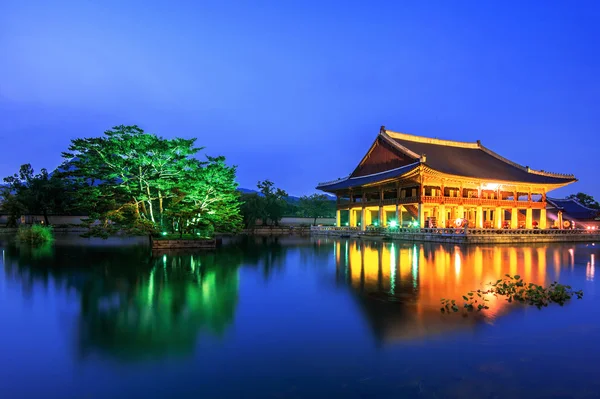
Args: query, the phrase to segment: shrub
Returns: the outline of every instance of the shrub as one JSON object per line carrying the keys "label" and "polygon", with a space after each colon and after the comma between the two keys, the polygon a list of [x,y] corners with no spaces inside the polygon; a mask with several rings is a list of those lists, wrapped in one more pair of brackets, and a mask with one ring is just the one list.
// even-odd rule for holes
{"label": "shrub", "polygon": [[50,243],[54,240],[52,229],[53,228],[45,226],[39,225],[34,225],[30,227],[23,226],[19,227],[17,234],[17,240],[22,243],[33,245],[39,245],[43,244]]}

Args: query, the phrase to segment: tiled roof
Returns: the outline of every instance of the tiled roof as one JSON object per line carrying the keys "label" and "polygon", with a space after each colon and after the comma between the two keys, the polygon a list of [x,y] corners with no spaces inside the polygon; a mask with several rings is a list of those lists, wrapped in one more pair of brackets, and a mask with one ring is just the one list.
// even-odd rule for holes
{"label": "tiled roof", "polygon": [[547,198],[547,203],[557,209],[562,210],[567,216],[577,220],[586,220],[593,219],[599,215],[599,211],[594,209],[588,208],[583,205],[577,201],[573,199],[561,199]]}
{"label": "tiled roof", "polygon": [[411,164],[387,171],[369,175],[357,177],[348,177],[336,180],[331,182],[321,183],[316,188],[325,191],[332,191],[346,189],[354,187],[362,186],[362,185],[374,183],[401,176],[415,169],[419,166],[420,162],[416,162]]}
{"label": "tiled roof", "polygon": [[479,143],[466,143],[433,139],[385,131],[384,135],[400,146],[419,156],[425,155],[425,165],[440,172],[453,175],[502,181],[521,182],[544,184],[564,184],[577,180],[571,175],[564,175],[532,170],[505,159],[492,151],[484,147]]}

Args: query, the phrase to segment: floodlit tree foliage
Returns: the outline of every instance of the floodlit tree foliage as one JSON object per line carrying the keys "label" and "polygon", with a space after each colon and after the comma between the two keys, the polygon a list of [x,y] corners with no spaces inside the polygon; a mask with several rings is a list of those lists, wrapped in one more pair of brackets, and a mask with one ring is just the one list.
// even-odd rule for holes
{"label": "floodlit tree foliage", "polygon": [[236,168],[227,166],[224,157],[209,157],[203,162],[195,157],[202,148],[195,147],[195,139],[185,139],[181,138],[167,139],[145,132],[137,126],[120,126],[107,131],[100,137],[74,139],[67,152],[63,153],[64,161],[62,174],[86,186],[78,193],[80,202],[87,204],[90,213],[89,224],[91,234],[105,236],[122,230],[131,234],[154,233],[161,231],[188,233],[237,230],[240,225],[239,201],[235,179]]}

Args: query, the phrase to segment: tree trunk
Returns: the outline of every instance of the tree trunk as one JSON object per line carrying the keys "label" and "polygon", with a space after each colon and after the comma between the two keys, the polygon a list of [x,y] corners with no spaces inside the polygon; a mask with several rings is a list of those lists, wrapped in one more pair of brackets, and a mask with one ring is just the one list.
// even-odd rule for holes
{"label": "tree trunk", "polygon": [[142,211],[142,215],[146,218],[147,218],[147,213],[148,213],[144,202],[143,201],[139,201],[141,202],[139,203],[141,207]]}
{"label": "tree trunk", "polygon": [[317,225],[317,221],[318,217],[319,216],[314,217],[314,220],[313,225],[316,226]]}
{"label": "tree trunk", "polygon": [[48,217],[47,210],[45,209],[43,210],[44,222],[46,226],[49,226],[50,225]]}
{"label": "tree trunk", "polygon": [[150,220],[155,223],[155,220],[153,212],[153,207],[152,202],[150,189],[148,183],[146,186],[146,190],[148,197],[148,207],[150,216]]}
{"label": "tree trunk", "polygon": [[140,214],[140,204],[134,197],[133,200],[135,205],[135,209],[136,215],[139,219],[141,217]]}
{"label": "tree trunk", "polygon": [[163,200],[162,193],[159,189],[158,193],[159,199],[159,220],[161,228],[163,225]]}

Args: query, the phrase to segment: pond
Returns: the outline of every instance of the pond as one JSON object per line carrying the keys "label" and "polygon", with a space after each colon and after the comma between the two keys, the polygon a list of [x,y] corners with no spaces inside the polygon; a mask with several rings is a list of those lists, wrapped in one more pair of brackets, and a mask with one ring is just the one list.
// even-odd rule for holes
{"label": "pond", "polygon": [[[555,244],[528,246],[445,246],[438,244],[389,243],[298,237],[236,239],[214,252],[186,253],[153,253],[143,240],[95,240],[59,236],[54,246],[33,251],[0,242],[0,398],[15,398],[464,398],[598,397],[600,385],[600,296],[594,261],[600,256],[600,246],[589,244]],[[584,299],[540,309],[492,299],[488,312],[474,314],[440,314],[440,298],[458,298],[507,274],[520,274],[525,281],[541,284],[557,281],[585,291]]]}

